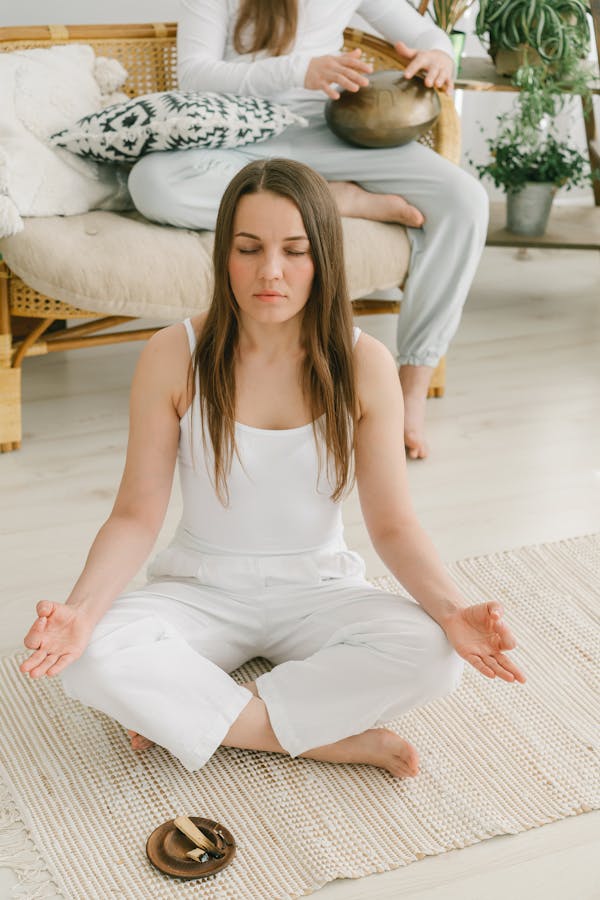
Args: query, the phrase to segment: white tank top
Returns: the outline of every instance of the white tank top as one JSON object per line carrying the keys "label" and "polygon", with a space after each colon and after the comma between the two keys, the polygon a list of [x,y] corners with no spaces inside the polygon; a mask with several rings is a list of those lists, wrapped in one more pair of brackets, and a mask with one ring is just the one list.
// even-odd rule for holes
{"label": "white tank top", "polygon": [[[343,538],[341,503],[331,500],[333,488],[328,478],[325,455],[319,472],[319,457],[311,423],[295,428],[275,430],[252,427],[235,422],[235,439],[239,457],[234,453],[228,478],[229,503],[224,507],[215,493],[213,460],[210,448],[205,452],[202,440],[198,381],[192,404],[180,420],[178,463],[184,512],[172,544],[151,563],[149,574],[153,577],[164,575],[196,576],[205,558],[228,556],[227,570],[231,575],[233,556],[240,558],[261,558],[261,572],[267,576],[294,576],[294,568],[324,577],[365,573],[361,558],[348,551]],[[191,354],[197,344],[191,320],[185,319]],[[354,327],[353,344],[358,340],[361,329]],[[248,566],[242,565],[240,575]]]}

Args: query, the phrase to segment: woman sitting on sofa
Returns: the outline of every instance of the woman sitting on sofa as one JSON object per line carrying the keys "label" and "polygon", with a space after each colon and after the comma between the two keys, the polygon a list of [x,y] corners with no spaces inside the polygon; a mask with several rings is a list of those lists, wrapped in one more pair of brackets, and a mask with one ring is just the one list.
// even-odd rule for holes
{"label": "woman sitting on sofa", "polygon": [[178,31],[178,73],[181,90],[225,92],[265,97],[288,106],[308,119],[310,128],[292,127],[278,137],[236,149],[164,151],[143,157],[132,169],[128,184],[136,207],[150,220],[193,229],[214,229],[219,201],[228,182],[249,160],[277,156],[303,161],[327,178],[342,215],[406,224],[412,248],[409,269],[397,326],[397,359],[405,404],[405,445],[410,458],[426,457],[428,450],[425,434],[425,402],[431,375],[457,329],[462,309],[485,243],[488,212],[487,195],[474,178],[417,141],[397,148],[371,150],[348,146],[332,134],[323,119],[326,97],[338,98],[340,88],[356,91],[366,84],[371,67],[360,58],[360,51],[339,54],[344,30],[354,13],[359,13],[407,59],[406,78],[424,71],[426,84],[445,91],[451,88],[454,66],[450,41],[444,32],[418,14],[406,0],[341,0],[323,5],[317,0],[182,0]]}

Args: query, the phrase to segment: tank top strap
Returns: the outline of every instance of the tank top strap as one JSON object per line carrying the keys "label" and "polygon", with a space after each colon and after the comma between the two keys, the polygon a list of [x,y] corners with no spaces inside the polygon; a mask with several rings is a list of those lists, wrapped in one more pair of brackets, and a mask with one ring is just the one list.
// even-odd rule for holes
{"label": "tank top strap", "polygon": [[357,326],[353,326],[353,342],[352,340],[353,347],[355,347],[361,333],[361,329]]}
{"label": "tank top strap", "polygon": [[186,318],[183,322],[187,333],[190,350],[190,354],[193,356],[196,346],[197,341],[195,333],[190,318]]}

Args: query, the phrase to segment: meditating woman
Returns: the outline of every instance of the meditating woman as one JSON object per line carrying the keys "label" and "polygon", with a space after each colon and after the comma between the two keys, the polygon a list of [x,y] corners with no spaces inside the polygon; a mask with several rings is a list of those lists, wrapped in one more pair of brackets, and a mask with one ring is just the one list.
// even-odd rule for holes
{"label": "meditating woman", "polygon": [[391,150],[350,147],[331,133],[323,118],[326,98],[338,98],[340,88],[356,91],[366,84],[371,68],[357,51],[342,54],[343,31],[356,11],[395,46],[402,58],[409,60],[405,73],[408,79],[420,71],[425,73],[425,84],[444,90],[451,89],[454,67],[451,44],[447,35],[403,0],[345,0],[322,4],[319,0],[182,0],[178,29],[178,77],[181,90],[225,92],[264,97],[283,104],[308,118],[309,127],[293,126],[278,137],[235,149],[165,151],[144,156],[132,169],[128,183],[136,207],[149,219],[190,229],[213,229],[219,201],[228,182],[249,160],[277,156],[300,160],[320,172],[329,182],[342,215],[406,224],[412,251],[397,327],[397,360],[405,401],[405,445],[410,458],[423,458],[429,453],[425,433],[425,403],[431,375],[454,335],[485,242],[488,214],[488,199],[481,185],[466,172],[416,141]]}
{"label": "meditating woman", "polygon": [[[34,652],[20,667],[33,678],[60,674],[67,694],[110,715],[128,729],[135,750],[155,742],[171,751],[190,772],[203,766],[220,744],[335,762],[372,764],[402,778],[419,772],[418,750],[394,731],[379,726],[415,707],[452,692],[460,682],[465,660],[487,677],[524,683],[523,674],[505,652],[517,646],[497,600],[469,605],[449,576],[415,516],[408,493],[403,441],[403,400],[392,355],[380,342],[352,327],[343,262],[341,220],[325,180],[307,167],[290,160],[253,161],[236,174],[223,197],[216,225],[214,298],[208,312],[156,332],[142,351],[132,385],[130,434],[123,477],[113,510],[96,537],[82,573],[65,603],[41,600],[24,644]],[[412,597],[376,589],[365,578],[364,562],[344,542],[340,502],[350,489],[355,474],[366,524],[378,554]],[[151,561],[147,586],[121,594],[153,547],[169,498],[178,457],[184,510],[174,541]],[[274,667],[251,683],[239,684],[228,673],[255,656],[267,657]]]}

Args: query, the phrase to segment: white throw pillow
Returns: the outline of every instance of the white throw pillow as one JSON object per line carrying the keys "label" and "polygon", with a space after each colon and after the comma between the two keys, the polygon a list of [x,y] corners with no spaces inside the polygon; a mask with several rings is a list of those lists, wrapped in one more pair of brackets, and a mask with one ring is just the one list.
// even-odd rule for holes
{"label": "white throw pillow", "polygon": [[140,96],[85,117],[70,127],[52,136],[51,143],[84,157],[102,161],[134,162],[143,155],[151,152],[177,149],[235,147],[264,140],[279,134],[291,124],[307,124],[306,120],[291,111],[286,107],[261,98],[214,92],[186,92],[174,90]]}
{"label": "white throw pillow", "polygon": [[115,99],[114,91],[126,80],[127,73],[116,60],[96,60],[93,49],[88,45],[67,45],[41,49],[21,50],[0,54],[0,224],[0,238],[21,231],[23,224],[19,216],[44,216],[77,214],[93,209],[122,209],[132,207],[126,185],[126,174],[117,167],[84,160],[49,145],[49,136],[78,118],[101,109],[106,103],[98,79],[111,100]]}

